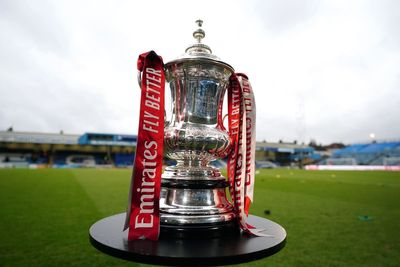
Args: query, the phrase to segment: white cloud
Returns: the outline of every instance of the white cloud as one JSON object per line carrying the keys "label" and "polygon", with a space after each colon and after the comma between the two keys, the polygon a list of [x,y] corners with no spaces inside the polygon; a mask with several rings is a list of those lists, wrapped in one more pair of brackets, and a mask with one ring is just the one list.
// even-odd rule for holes
{"label": "white cloud", "polygon": [[136,83],[136,61],[138,54],[153,49],[168,61],[183,53],[185,48],[193,41],[191,35],[195,28],[194,19],[203,18],[206,35],[204,42],[211,46],[214,53],[239,71],[248,74],[256,93],[258,113],[258,139],[272,141],[316,138],[320,142],[344,141],[350,142],[367,140],[370,132],[376,133],[378,139],[399,138],[400,87],[399,19],[397,12],[399,5],[396,1],[213,1],[192,2],[171,1],[7,1],[0,2],[0,130],[13,125],[16,130],[64,132],[82,133],[86,131],[136,133],[139,109],[139,90]]}

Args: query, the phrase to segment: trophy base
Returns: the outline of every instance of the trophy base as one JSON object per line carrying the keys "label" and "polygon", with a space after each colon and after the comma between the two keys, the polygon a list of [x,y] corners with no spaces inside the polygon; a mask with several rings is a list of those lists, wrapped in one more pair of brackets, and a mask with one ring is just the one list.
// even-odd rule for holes
{"label": "trophy base", "polygon": [[231,221],[215,223],[201,224],[182,225],[160,224],[160,238],[197,239],[204,239],[222,237],[227,236],[240,235],[240,229],[238,224],[236,220],[231,220]]}
{"label": "trophy base", "polygon": [[128,231],[122,231],[126,214],[122,213],[101,219],[95,223],[90,227],[89,234],[90,241],[93,246],[102,252],[115,257],[135,262],[173,266],[205,266],[235,264],[252,261],[273,255],[279,251],[285,246],[286,236],[286,231],[278,224],[266,219],[249,214],[248,223],[260,229],[266,229],[267,237],[259,237],[242,234],[226,235],[219,238],[178,239],[167,237],[161,233],[159,240],[155,241],[149,240],[136,240],[128,241]]}

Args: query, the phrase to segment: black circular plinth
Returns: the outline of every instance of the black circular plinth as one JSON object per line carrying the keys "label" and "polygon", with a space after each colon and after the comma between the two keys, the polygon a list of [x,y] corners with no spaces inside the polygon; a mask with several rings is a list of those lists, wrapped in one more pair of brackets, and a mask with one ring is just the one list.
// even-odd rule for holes
{"label": "black circular plinth", "polygon": [[232,220],[230,221],[217,223],[201,224],[177,225],[161,224],[160,231],[160,239],[173,239],[177,238],[194,239],[215,238],[219,238],[225,236],[240,235],[240,230],[238,224],[236,220]]}
{"label": "black circular plinth", "polygon": [[278,224],[269,220],[256,216],[250,215],[248,219],[248,223],[258,228],[266,229],[265,233],[269,235],[268,237],[261,237],[251,236],[244,234],[235,234],[231,236],[224,236],[216,238],[208,238],[184,239],[161,235],[159,241],[143,240],[136,240],[128,242],[127,237],[128,231],[122,231],[125,219],[125,213],[121,213],[100,220],[91,226],[89,231],[90,241],[92,245],[101,251],[110,255],[132,261],[151,264],[166,265],[195,265],[199,266],[222,265],[240,263],[256,260],[272,255],[279,251],[284,247],[286,238],[286,231]]}

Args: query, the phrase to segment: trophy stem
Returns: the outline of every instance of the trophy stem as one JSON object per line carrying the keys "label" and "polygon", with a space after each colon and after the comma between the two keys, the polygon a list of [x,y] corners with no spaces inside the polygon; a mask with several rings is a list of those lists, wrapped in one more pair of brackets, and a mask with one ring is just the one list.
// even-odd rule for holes
{"label": "trophy stem", "polygon": [[190,159],[188,160],[177,160],[177,162],[176,166],[179,167],[195,167],[193,168],[200,167],[207,168],[209,161],[208,160]]}

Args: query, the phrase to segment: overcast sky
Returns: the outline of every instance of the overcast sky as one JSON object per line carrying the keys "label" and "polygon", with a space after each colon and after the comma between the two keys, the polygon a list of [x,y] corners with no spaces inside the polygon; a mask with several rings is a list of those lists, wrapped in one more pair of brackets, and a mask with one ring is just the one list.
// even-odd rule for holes
{"label": "overcast sky", "polygon": [[0,0],[0,130],[5,130],[11,126],[17,131],[56,132],[62,130],[66,133],[102,132],[136,134],[138,121],[140,91],[136,81],[136,61],[139,54],[153,49],[168,62],[184,52],[185,48],[193,42],[192,33],[196,28],[194,21],[199,18],[204,19],[205,41],[220,58],[234,67],[236,71],[246,73],[251,81],[257,100],[257,140],[278,141],[309,141],[314,138],[318,143],[343,142],[347,143],[367,141],[371,132],[379,140],[400,139],[400,1],[315,1],[311,0],[193,1],[115,1],[59,1],[34,1]]}

